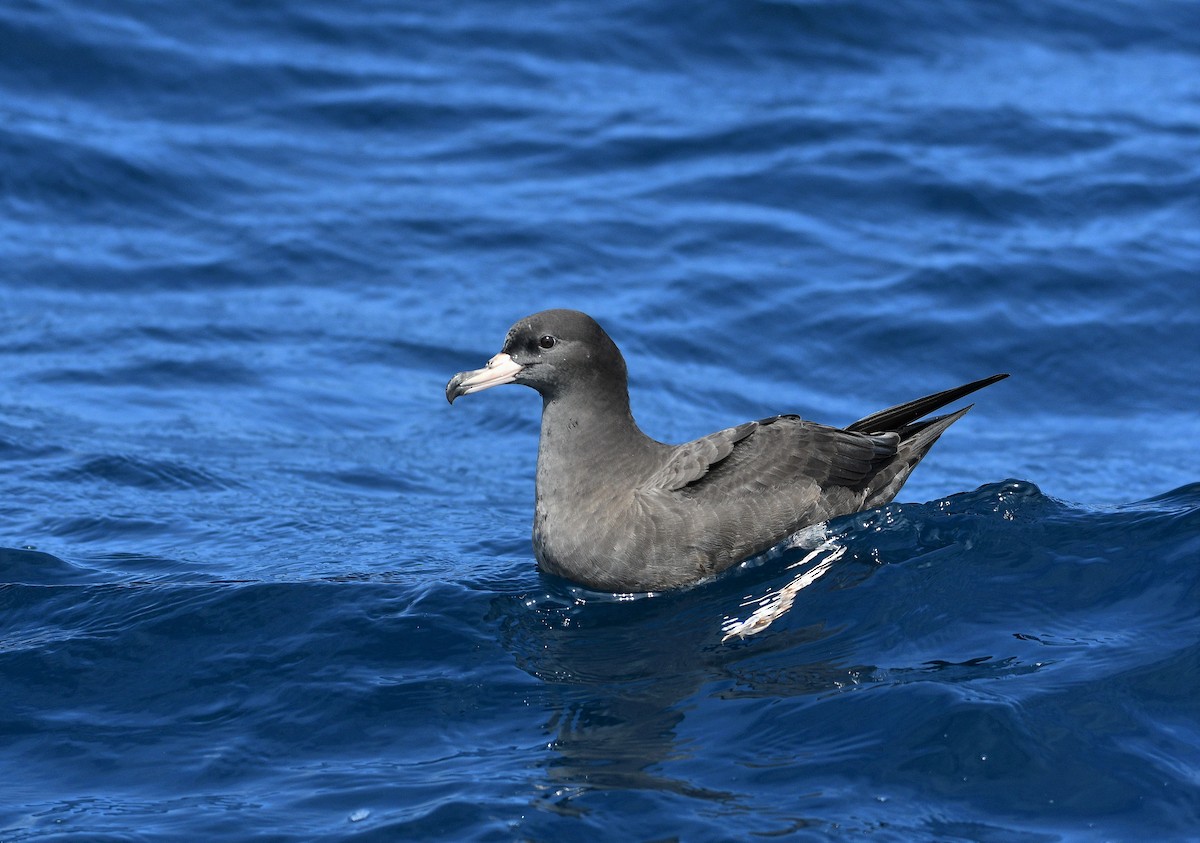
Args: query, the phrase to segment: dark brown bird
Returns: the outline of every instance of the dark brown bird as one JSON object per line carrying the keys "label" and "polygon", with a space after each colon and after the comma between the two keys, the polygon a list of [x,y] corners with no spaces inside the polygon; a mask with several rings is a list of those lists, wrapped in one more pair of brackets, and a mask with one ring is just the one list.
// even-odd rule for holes
{"label": "dark brown bird", "polygon": [[655,591],[694,584],[775,545],[802,528],[890,502],[939,436],[971,407],[921,421],[926,414],[1007,376],[1000,374],[877,412],[840,430],[786,414],[749,422],[679,445],[663,444],[642,433],[630,412],[626,364],[615,343],[590,316],[571,310],[549,310],[522,319],[510,329],[502,349],[483,369],[455,374],[445,389],[448,400],[510,382],[537,389],[543,400],[532,545],[541,569],[598,590],[621,592]]}

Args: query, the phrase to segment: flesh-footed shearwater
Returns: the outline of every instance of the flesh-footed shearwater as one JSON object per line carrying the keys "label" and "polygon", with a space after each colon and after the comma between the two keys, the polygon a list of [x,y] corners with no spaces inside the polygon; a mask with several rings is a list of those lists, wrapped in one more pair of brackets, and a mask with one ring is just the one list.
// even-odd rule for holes
{"label": "flesh-footed shearwater", "polygon": [[804,527],[891,502],[911,472],[945,430],[971,408],[923,420],[928,413],[1007,376],[999,374],[874,413],[840,430],[786,414],[744,423],[677,446],[649,438],[637,427],[630,410],[626,364],[615,343],[591,316],[572,310],[548,310],[520,320],[509,330],[502,349],[481,369],[455,374],[445,389],[448,400],[510,382],[527,385],[541,393],[543,405],[537,468],[533,546],[540,569],[598,590],[617,592],[657,591],[693,584],[768,549]]}

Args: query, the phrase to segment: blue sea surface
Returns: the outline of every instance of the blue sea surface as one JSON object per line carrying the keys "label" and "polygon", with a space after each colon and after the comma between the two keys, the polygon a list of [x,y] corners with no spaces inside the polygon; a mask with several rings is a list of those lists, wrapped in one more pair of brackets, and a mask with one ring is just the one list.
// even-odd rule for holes
{"label": "blue sea surface", "polygon": [[[622,840],[1174,841],[1200,836],[1200,5],[1192,1],[755,0],[415,4],[10,0],[0,17],[0,841]],[[1013,376],[979,393],[890,506],[831,522],[821,542],[784,549],[689,590],[646,596],[601,595],[536,572],[530,540],[540,401],[529,390],[506,386],[447,406],[445,381],[496,353],[511,322],[547,306],[583,309],[600,320],[627,355],[635,417],[651,436],[673,442],[784,411],[840,426],[883,407],[1000,371]]]}

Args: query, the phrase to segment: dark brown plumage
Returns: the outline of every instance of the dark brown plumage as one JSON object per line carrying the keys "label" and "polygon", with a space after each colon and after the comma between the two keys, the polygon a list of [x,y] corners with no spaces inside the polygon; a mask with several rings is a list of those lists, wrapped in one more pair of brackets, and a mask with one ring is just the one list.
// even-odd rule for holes
{"label": "dark brown plumage", "polygon": [[889,502],[943,431],[970,408],[922,421],[924,415],[1008,375],[1000,374],[875,413],[841,430],[785,414],[742,424],[681,445],[666,445],[643,434],[630,414],[625,362],[615,344],[593,319],[577,311],[550,310],[523,319],[510,329],[503,348],[483,369],[458,374],[447,384],[447,400],[504,383],[521,383],[536,389],[543,397],[533,541],[540,568],[596,589],[617,592],[651,591],[690,585],[770,548],[801,528]]}

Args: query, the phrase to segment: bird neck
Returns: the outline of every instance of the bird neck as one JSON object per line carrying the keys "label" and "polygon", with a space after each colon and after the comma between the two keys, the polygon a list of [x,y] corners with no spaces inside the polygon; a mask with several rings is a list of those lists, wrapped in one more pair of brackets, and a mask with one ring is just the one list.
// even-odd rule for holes
{"label": "bird neck", "polygon": [[615,464],[632,467],[651,464],[647,457],[656,447],[663,447],[641,431],[631,414],[627,393],[623,388],[619,393],[603,398],[593,393],[583,396],[566,394],[544,400],[539,448],[538,481],[541,488],[568,486],[580,493],[589,486],[589,477],[604,474],[604,469]]}

